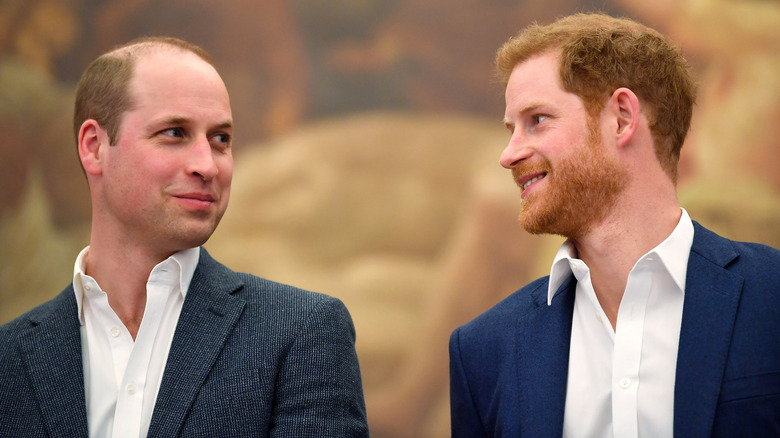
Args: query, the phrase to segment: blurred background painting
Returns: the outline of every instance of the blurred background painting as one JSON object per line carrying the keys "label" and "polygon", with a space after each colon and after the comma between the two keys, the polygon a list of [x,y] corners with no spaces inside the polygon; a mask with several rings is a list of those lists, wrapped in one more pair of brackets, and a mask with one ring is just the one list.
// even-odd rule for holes
{"label": "blurred background painting", "polygon": [[492,77],[492,56],[502,42],[533,21],[545,23],[572,12],[597,10],[634,17],[666,33],[681,46],[701,82],[700,97],[681,163],[680,200],[694,219],[728,237],[780,247],[780,23],[780,3],[773,0],[551,0],[544,2],[529,0],[327,0],[0,0],[0,324],[60,292],[71,279],[74,259],[88,240],[90,209],[86,183],[77,160],[71,123],[73,91],[81,71],[100,53],[137,36],[150,34],[182,37],[208,49],[228,86],[237,130],[233,192],[229,210],[207,247],[217,259],[235,269],[337,296],[345,302],[354,318],[372,436],[385,438],[449,436],[447,340],[450,332],[532,279],[545,274],[561,239],[527,235],[516,223],[520,195],[497,159],[509,137],[502,126],[503,88]]}

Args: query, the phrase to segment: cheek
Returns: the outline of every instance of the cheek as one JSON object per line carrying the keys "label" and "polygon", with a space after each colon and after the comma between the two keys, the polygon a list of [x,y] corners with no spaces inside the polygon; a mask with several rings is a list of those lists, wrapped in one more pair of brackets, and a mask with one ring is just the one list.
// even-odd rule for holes
{"label": "cheek", "polygon": [[219,189],[221,192],[221,204],[222,212],[224,212],[227,207],[230,197],[233,169],[232,158],[229,163],[224,163],[223,165],[219,165],[219,172],[217,177]]}
{"label": "cheek", "polygon": [[225,188],[229,188],[231,184],[233,172],[233,161],[232,156],[228,156],[217,162],[218,170],[219,170],[218,177],[220,184]]}

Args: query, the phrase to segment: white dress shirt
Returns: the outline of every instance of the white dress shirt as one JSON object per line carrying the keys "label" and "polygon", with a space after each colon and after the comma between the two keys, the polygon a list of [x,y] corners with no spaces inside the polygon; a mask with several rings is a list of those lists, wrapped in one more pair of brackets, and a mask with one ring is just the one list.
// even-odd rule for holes
{"label": "white dress shirt", "polygon": [[88,427],[90,437],[146,437],[174,332],[186,293],[199,259],[199,248],[192,248],[175,254],[154,267],[147,282],[147,297],[142,321],[134,342],[127,329],[109,305],[107,296],[94,279],[85,274],[89,246],[78,255],[75,265],[73,284],[79,311]]}
{"label": "white dress shirt", "polygon": [[563,436],[567,438],[585,437],[624,438],[643,437],[652,438],[673,436],[674,393],[676,365],[688,260],[694,234],[693,223],[683,208],[680,221],[669,237],[638,260],[629,274],[626,288],[619,307],[616,326],[614,331],[596,297],[591,281],[589,268],[576,255],[576,250],[571,242],[565,242],[556,254],[551,271],[548,293],[548,304],[566,277],[573,273],[577,280],[572,327]]}

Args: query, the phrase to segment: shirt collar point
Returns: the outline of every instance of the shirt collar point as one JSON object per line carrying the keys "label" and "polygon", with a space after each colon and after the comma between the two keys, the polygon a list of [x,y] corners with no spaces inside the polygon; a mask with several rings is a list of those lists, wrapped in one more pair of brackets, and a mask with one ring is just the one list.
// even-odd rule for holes
{"label": "shirt collar point", "polygon": [[563,283],[573,272],[571,266],[571,260],[576,257],[576,250],[572,242],[567,239],[561,246],[555,256],[551,269],[548,284],[548,306],[552,305],[552,301],[557,291]]}

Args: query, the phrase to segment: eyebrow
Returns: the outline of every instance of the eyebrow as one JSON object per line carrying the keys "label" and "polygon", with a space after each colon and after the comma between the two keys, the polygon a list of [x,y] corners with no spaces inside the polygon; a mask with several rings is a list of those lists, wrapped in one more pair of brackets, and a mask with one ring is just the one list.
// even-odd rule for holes
{"label": "eyebrow", "polygon": [[170,118],[161,119],[155,123],[165,125],[176,125],[187,124],[191,121],[189,119],[182,117],[168,117]]}
{"label": "eyebrow", "polygon": [[[532,101],[521,108],[516,114],[522,115],[535,110],[547,104],[541,101]],[[508,126],[510,126],[513,124],[505,116],[503,119],[503,123]]]}
{"label": "eyebrow", "polygon": [[233,122],[228,120],[221,123],[214,127],[217,129],[228,129],[232,130],[233,128]]}
{"label": "eyebrow", "polygon": [[[154,124],[160,125],[186,125],[191,123],[191,119],[183,117],[168,117],[170,118],[162,119]],[[233,124],[231,120],[226,120],[209,129],[233,129]]]}

